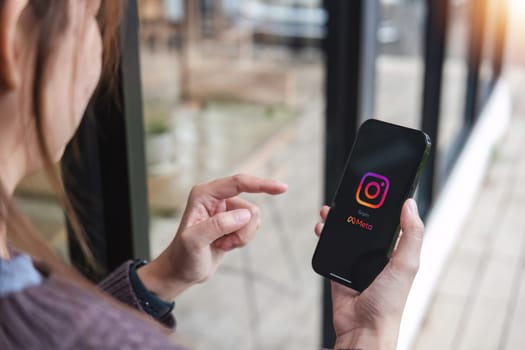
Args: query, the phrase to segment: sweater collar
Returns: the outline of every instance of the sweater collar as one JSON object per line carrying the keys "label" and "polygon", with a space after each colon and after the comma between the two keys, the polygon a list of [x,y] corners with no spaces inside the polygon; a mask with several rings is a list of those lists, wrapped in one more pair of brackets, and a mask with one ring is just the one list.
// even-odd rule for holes
{"label": "sweater collar", "polygon": [[11,259],[7,260],[0,259],[0,297],[4,296],[11,293],[17,292],[29,287],[41,284],[42,282],[42,276],[34,266],[29,255],[19,253],[12,256]]}

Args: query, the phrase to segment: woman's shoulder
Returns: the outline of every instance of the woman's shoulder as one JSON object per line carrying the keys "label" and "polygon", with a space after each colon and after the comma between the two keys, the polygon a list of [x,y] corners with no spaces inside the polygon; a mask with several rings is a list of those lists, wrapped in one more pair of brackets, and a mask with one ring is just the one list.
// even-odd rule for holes
{"label": "woman's shoulder", "polygon": [[100,348],[109,349],[133,348],[163,349],[176,348],[163,333],[136,317],[132,314],[120,309],[97,295],[74,284],[64,278],[54,275],[50,275],[41,283],[7,295],[0,297],[0,349],[35,348],[74,349]]}

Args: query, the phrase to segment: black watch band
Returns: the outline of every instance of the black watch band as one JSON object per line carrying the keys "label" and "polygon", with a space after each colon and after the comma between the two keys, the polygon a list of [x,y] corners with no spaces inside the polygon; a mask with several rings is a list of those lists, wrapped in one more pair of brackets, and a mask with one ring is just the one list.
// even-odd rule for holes
{"label": "black watch band", "polygon": [[157,296],[146,288],[136,273],[137,269],[147,264],[147,260],[137,259],[130,265],[129,275],[132,287],[136,295],[138,301],[143,310],[156,319],[162,321],[170,315],[175,305],[175,302],[167,302],[162,300]]}

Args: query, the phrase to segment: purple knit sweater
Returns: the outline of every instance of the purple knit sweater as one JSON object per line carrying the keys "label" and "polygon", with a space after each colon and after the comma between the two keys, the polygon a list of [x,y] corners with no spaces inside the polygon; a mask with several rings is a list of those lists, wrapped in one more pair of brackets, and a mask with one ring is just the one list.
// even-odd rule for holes
{"label": "purple knit sweater", "polygon": [[[74,349],[78,350],[91,349],[113,349],[182,350],[174,344],[159,330],[130,313],[115,307],[104,299],[60,276],[51,274],[43,279],[41,284],[26,288],[0,297],[0,350],[44,350],[48,349],[59,350]],[[143,312],[134,293],[129,276],[130,260],[119,267],[99,285],[100,288],[122,302]],[[174,330],[176,320],[172,317],[163,324]]]}
{"label": "purple knit sweater", "polygon": [[[161,332],[132,314],[116,307],[92,293],[59,276],[51,274],[40,284],[0,297],[0,350],[33,349],[161,349],[182,349],[175,345]],[[123,302],[141,311],[129,279],[129,261],[121,266],[99,285],[102,289]],[[174,328],[175,322],[173,318],[168,321],[168,326]]]}

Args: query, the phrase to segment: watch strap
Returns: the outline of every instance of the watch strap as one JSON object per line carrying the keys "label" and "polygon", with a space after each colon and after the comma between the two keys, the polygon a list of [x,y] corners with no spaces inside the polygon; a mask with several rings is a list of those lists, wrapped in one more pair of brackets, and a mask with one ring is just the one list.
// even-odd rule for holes
{"label": "watch strap", "polygon": [[142,259],[138,259],[131,262],[129,274],[131,284],[136,296],[139,304],[142,309],[157,320],[164,321],[171,313],[175,305],[175,302],[167,302],[161,299],[146,288],[140,279],[137,274],[137,269],[147,264],[148,262]]}

